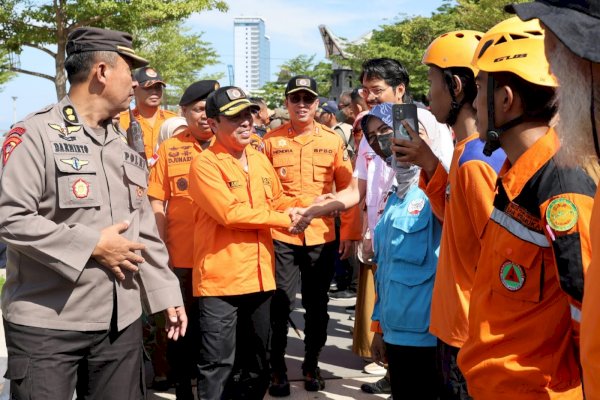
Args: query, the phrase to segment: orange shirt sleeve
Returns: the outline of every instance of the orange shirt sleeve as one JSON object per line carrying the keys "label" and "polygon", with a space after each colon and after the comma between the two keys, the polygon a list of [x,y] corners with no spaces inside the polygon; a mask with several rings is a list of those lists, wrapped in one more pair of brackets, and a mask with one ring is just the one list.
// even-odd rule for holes
{"label": "orange shirt sleeve", "polygon": [[163,142],[160,146],[157,152],[158,158],[153,168],[150,169],[148,192],[148,196],[164,201],[169,200],[171,196],[170,183],[168,173],[168,162],[166,154],[166,142]]}
{"label": "orange shirt sleeve", "polygon": [[438,161],[436,170],[430,180],[428,182],[424,171],[421,171],[419,186],[425,193],[429,199],[432,210],[435,216],[441,221],[443,221],[445,213],[446,193],[446,189],[448,181],[448,173],[440,161]]}
{"label": "orange shirt sleeve", "polygon": [[[280,228],[288,228],[291,222],[288,215],[264,208],[253,208],[247,203],[239,201],[236,196],[231,193],[216,162],[210,160],[208,156],[200,155],[193,160],[190,171],[190,183],[189,192],[193,200],[212,218],[220,224],[229,228],[240,229],[266,229],[275,227]],[[219,162],[226,162],[224,159]]]}

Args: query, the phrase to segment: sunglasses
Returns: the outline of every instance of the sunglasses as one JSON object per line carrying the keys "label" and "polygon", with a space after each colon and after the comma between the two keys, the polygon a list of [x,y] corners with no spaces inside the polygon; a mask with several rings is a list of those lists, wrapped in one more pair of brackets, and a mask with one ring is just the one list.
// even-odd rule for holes
{"label": "sunglasses", "polygon": [[289,94],[288,99],[289,101],[294,104],[300,103],[301,101],[305,104],[312,104],[317,100],[317,96],[316,96],[310,94],[306,94],[294,93],[290,95]]}

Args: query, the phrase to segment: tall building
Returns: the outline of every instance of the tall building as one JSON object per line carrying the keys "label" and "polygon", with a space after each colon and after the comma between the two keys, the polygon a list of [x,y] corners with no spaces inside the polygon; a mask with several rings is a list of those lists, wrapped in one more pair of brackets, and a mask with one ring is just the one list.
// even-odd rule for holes
{"label": "tall building", "polygon": [[269,37],[265,35],[265,21],[259,17],[239,17],[234,19],[234,78],[235,86],[241,87],[247,91],[254,91],[260,88],[269,80],[270,74],[270,41]]}

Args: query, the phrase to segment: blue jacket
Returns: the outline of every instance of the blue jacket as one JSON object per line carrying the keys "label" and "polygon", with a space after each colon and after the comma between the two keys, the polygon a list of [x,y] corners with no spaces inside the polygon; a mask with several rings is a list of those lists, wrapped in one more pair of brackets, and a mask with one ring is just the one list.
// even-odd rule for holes
{"label": "blue jacket", "polygon": [[377,266],[375,282],[377,296],[372,319],[380,322],[385,342],[397,345],[423,347],[436,346],[436,338],[429,331],[431,300],[440,244],[441,226],[433,214],[427,197],[423,191],[415,185],[407,193],[403,200],[394,194],[390,195],[383,213],[375,229],[374,238],[375,259]]}

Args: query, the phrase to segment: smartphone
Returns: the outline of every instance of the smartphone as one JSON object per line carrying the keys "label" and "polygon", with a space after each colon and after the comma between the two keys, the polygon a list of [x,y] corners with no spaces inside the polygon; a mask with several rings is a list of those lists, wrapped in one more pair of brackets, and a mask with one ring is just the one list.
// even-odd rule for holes
{"label": "smartphone", "polygon": [[393,120],[393,124],[394,138],[398,138],[402,139],[411,140],[410,136],[400,121],[406,120],[414,131],[418,133],[418,127],[417,106],[414,104],[394,104],[392,107]]}

